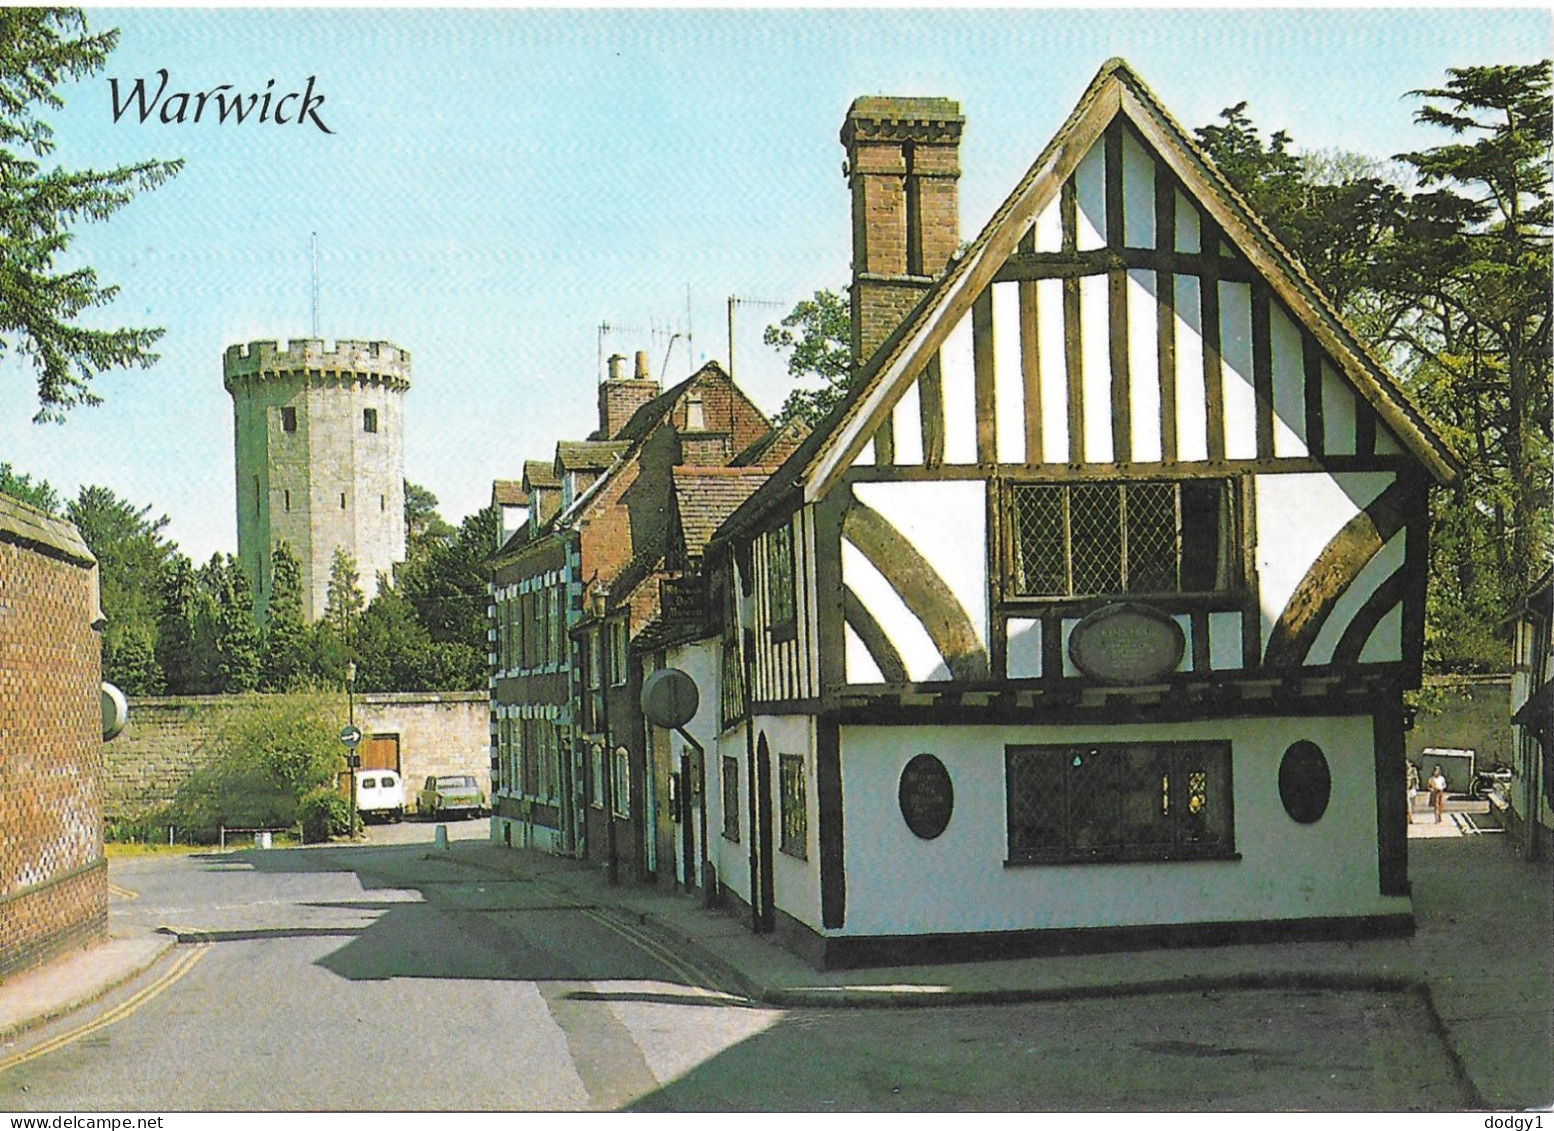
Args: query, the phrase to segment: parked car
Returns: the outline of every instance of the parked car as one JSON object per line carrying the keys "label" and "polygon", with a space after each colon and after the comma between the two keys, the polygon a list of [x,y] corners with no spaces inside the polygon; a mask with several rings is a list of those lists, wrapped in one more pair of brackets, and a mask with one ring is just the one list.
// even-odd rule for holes
{"label": "parked car", "polygon": [[387,769],[355,770],[357,809],[364,819],[376,818],[396,822],[402,820],[405,810],[405,799],[403,783],[398,774]]}
{"label": "parked car", "polygon": [[418,792],[416,810],[421,816],[436,820],[448,815],[463,817],[479,817],[486,813],[486,798],[472,775],[435,775],[426,777],[425,786]]}

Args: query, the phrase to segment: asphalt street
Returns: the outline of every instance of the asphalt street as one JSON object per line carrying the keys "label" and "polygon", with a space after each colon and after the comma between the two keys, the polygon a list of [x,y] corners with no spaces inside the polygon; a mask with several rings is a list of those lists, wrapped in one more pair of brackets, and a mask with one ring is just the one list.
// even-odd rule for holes
{"label": "asphalt street", "polygon": [[[430,826],[410,823],[371,829],[370,845],[262,851],[247,849],[114,862],[115,920],[175,931],[180,942],[158,966],[87,1011],[28,1033],[0,1051],[0,1108],[18,1111],[600,1111],[906,1111],[1459,1110],[1468,1102],[1423,1005],[1406,993],[1250,990],[920,1009],[778,1009],[745,1001],[696,955],[611,906],[589,902],[522,870],[477,869],[430,844]],[[484,837],[484,821],[448,825],[453,839]]]}

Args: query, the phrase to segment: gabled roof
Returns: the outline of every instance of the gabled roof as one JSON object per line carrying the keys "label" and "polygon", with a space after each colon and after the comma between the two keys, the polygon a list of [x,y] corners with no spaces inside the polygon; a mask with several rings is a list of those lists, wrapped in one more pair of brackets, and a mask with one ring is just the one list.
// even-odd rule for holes
{"label": "gabled roof", "polygon": [[811,430],[808,424],[795,417],[775,428],[766,435],[748,446],[731,460],[731,466],[742,467],[762,466],[770,469],[782,464],[810,434]]}
{"label": "gabled roof", "polygon": [[566,472],[584,470],[601,471],[610,467],[618,457],[630,447],[629,441],[617,440],[613,441],[561,441],[557,442],[554,466],[557,476]]}
{"label": "gabled roof", "polygon": [[716,528],[763,484],[773,471],[772,467],[722,467],[678,466],[673,471],[674,493],[686,555],[692,559],[700,559]]}
{"label": "gabled roof", "polygon": [[560,488],[560,478],[555,469],[554,461],[534,460],[525,460],[522,484],[525,490],[530,491],[536,488]]}
{"label": "gabled roof", "polygon": [[521,480],[500,480],[493,480],[492,491],[492,504],[498,506],[528,506],[529,499]]}
{"label": "gabled roof", "polygon": [[768,508],[792,502],[788,492],[801,488],[803,502],[813,501],[829,491],[867,445],[901,396],[970,308],[1113,119],[1122,114],[1159,155],[1190,197],[1208,212],[1230,242],[1249,260],[1338,366],[1356,392],[1440,482],[1449,483],[1459,474],[1456,457],[1377,359],[1344,322],[1336,308],[1213,165],[1188,132],[1175,121],[1124,60],[1111,59],[1101,68],[1066,121],[965,252],[956,258],[857,375],[847,395],[784,465],[729,521],[729,532],[754,525]]}

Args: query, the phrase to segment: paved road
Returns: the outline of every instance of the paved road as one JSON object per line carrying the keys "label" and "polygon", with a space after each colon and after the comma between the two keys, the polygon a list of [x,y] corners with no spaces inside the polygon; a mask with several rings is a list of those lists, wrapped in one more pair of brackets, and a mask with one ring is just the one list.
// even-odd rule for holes
{"label": "paved road", "polygon": [[[1405,995],[1260,992],[1142,997],[1036,1005],[898,1010],[775,1010],[738,1000],[686,956],[617,913],[567,900],[534,876],[474,869],[429,847],[430,827],[408,824],[371,831],[376,844],[364,847],[235,852],[117,862],[112,872],[117,920],[178,929],[184,941],[162,966],[89,1013],[40,1030],[1,1054],[0,1108],[22,1111],[400,1110],[1454,1110],[1466,1105],[1420,1003]],[[449,826],[453,837],[483,835],[483,822]]]}

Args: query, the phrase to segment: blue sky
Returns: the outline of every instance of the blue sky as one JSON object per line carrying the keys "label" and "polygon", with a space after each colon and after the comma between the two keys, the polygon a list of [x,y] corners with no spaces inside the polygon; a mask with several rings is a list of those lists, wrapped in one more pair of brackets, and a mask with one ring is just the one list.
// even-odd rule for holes
{"label": "blue sky", "polygon": [[[1123,55],[1185,126],[1200,126],[1243,98],[1263,130],[1288,129],[1299,147],[1389,155],[1442,140],[1413,122],[1408,90],[1441,84],[1448,66],[1532,61],[1550,55],[1550,15],[1543,9],[722,10],[118,9],[92,11],[93,27],[119,26],[121,43],[102,73],[66,89],[67,109],[53,116],[61,164],[98,167],[150,157],[184,157],[184,173],[104,223],[82,227],[72,253],[123,289],[103,320],[166,327],[158,366],[98,378],[103,407],[73,410],[66,425],[36,425],[33,375],[11,354],[0,365],[0,458],[70,494],[92,482],[171,517],[170,536],[197,561],[235,548],[231,404],[221,385],[221,351],[233,342],[307,336],[311,327],[310,234],[319,235],[320,337],[389,339],[414,353],[414,385],[406,400],[406,475],[439,495],[444,515],[455,521],[487,502],[491,483],[594,427],[601,323],[612,324],[604,352],[644,350],[672,382],[709,357],[727,362],[726,301],[731,294],[778,304],[741,307],[736,324],[736,378],[772,413],[788,387],[781,358],[760,343],[761,329],[819,287],[844,288],[849,270],[848,200],[837,133],[850,100],[861,94],[941,95],[959,100],[967,123],[962,151],[961,234],[970,239],[1025,170],[1107,57]],[[172,90],[301,88],[312,75],[331,136],[306,125],[114,122],[108,78],[125,85],[167,68]]]}

